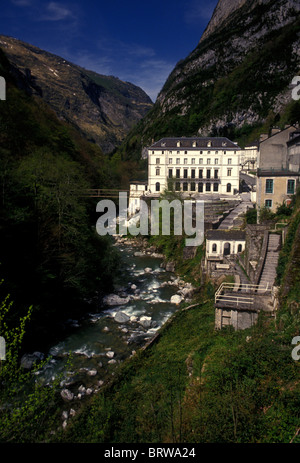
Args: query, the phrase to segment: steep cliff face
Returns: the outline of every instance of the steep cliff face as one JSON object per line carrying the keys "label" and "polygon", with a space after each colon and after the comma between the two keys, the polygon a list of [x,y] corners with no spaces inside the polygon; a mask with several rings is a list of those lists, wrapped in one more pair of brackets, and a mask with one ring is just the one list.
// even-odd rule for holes
{"label": "steep cliff face", "polygon": [[143,90],[136,86],[113,77],[100,75],[86,70],[52,54],[18,40],[4,36],[0,36],[0,46],[10,61],[11,67],[21,86],[28,92],[43,98],[57,114],[61,118],[71,122],[87,139],[96,143],[102,148],[103,152],[109,152],[119,145],[136,122],[146,115],[153,105],[150,99]]}
{"label": "steep cliff face", "polygon": [[223,25],[228,17],[235,11],[248,2],[248,3],[255,4],[255,1],[243,0],[220,0],[217,5],[215,9],[212,17],[208,25],[201,38],[200,42],[204,40],[222,25]]}
{"label": "steep cliff face", "polygon": [[139,129],[144,145],[161,136],[206,135],[211,134],[230,136],[239,139],[250,134],[251,130],[266,123],[290,123],[300,117],[299,104],[292,101],[290,85],[294,76],[299,74],[300,64],[300,23],[299,19],[300,5],[299,0],[220,0],[209,24],[197,47],[187,58],[179,62],[171,73],[158,97],[154,107],[139,125]]}

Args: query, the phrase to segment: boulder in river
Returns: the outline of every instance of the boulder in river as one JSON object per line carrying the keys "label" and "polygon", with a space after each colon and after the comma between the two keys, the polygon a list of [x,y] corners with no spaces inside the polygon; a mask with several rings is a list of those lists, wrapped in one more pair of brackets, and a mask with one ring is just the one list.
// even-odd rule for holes
{"label": "boulder in river", "polygon": [[139,319],[139,323],[146,329],[150,328],[151,327],[151,323],[152,321],[151,317],[144,316]]}
{"label": "boulder in river", "polygon": [[114,357],[114,352],[112,351],[108,351],[106,354],[107,357],[111,359]]}
{"label": "boulder in river", "polygon": [[110,294],[110,295],[104,297],[103,299],[103,303],[106,305],[110,306],[125,305],[130,301],[130,297],[124,297],[124,298],[114,294]]}
{"label": "boulder in river", "polygon": [[175,304],[177,305],[181,303],[183,299],[182,296],[178,295],[174,295],[173,297],[172,295],[170,302],[172,303],[170,304]]}
{"label": "boulder in river", "polygon": [[151,273],[152,272],[152,268],[147,267],[147,268],[144,269],[144,272],[147,273]]}
{"label": "boulder in river", "polygon": [[127,323],[130,319],[130,317],[123,312],[117,312],[114,318],[115,321],[119,323]]}

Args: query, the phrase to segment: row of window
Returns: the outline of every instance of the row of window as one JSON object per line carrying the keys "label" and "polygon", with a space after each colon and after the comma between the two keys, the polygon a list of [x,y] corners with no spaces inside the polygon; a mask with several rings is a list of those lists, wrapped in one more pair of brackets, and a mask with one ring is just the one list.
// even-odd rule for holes
{"label": "row of window", "polygon": [[[171,183],[168,186],[169,191],[173,190],[177,192],[183,191],[185,192],[189,191],[194,192],[198,191],[199,193],[203,193],[204,191],[209,192],[219,192],[219,183],[208,183],[210,182],[205,183],[199,182],[201,183],[191,182],[190,185],[190,191],[188,187],[190,183],[186,182],[181,183],[179,182],[175,182],[175,184]],[[229,182],[226,187],[226,189],[227,193],[231,193],[232,189],[232,186]],[[161,186],[159,182],[157,182],[156,185],[156,192],[160,192],[161,190]]]}
{"label": "row of window", "polygon": [[[265,193],[269,194],[273,194],[274,190],[274,180],[272,179],[268,179],[267,178],[266,183]],[[287,185],[287,194],[289,195],[293,195],[295,192],[295,180],[288,180]]]}
{"label": "row of window", "polygon": [[[230,254],[230,243],[226,243],[224,247],[224,254]],[[218,252],[218,248],[217,244],[213,244],[212,247],[212,251],[213,253],[217,253]],[[237,251],[238,253],[242,253],[243,248],[242,244],[239,244],[238,247]],[[228,251],[229,248],[229,253]]]}
{"label": "row of window", "polygon": [[[214,154],[210,150],[206,151],[201,150],[199,153],[200,155],[204,154],[205,155]],[[181,155],[187,155],[188,153],[188,151],[177,151],[176,154]],[[215,155],[222,154],[227,154],[227,153],[226,149],[225,151],[215,151],[214,153]],[[172,155],[173,153],[173,151],[164,151],[164,149],[161,153],[162,155],[167,154]],[[152,155],[160,155],[160,152],[157,151],[152,151]],[[236,154],[236,151],[229,151],[231,152],[229,153]]]}
{"label": "row of window", "polygon": [[[176,179],[182,178],[186,179],[189,178],[188,171],[188,169],[183,169],[183,176],[181,173],[181,169],[176,169],[174,174],[173,169],[169,169],[168,174],[168,178],[174,178],[172,177],[178,178]],[[206,178],[208,179],[212,178],[219,179],[219,170],[215,169],[213,173],[211,169],[206,169]],[[199,169],[198,176],[199,180],[204,178],[204,173],[203,169]],[[190,178],[195,179],[196,179],[196,171],[195,169],[191,169]],[[156,176],[160,176],[161,174],[161,170],[160,168],[156,168]],[[232,169],[227,169],[227,176],[230,177],[232,176]]]}
{"label": "row of window", "polygon": [[[211,165],[212,164],[212,160],[211,158],[207,158],[206,163],[207,165]],[[181,164],[181,160],[180,158],[176,158],[176,165],[180,165]],[[190,163],[193,165],[197,164],[196,163],[196,158],[192,158]],[[219,159],[218,158],[214,159],[214,165],[219,165]],[[188,159],[186,158],[184,158],[183,163],[185,165],[189,164]],[[227,159],[227,164],[230,165],[232,165],[232,159],[230,158]],[[204,164],[203,159],[204,158],[199,158],[199,162],[197,162],[201,165]],[[173,158],[169,158],[168,164],[171,165],[173,164]],[[156,164],[159,165],[160,163],[160,158],[156,158]]]}

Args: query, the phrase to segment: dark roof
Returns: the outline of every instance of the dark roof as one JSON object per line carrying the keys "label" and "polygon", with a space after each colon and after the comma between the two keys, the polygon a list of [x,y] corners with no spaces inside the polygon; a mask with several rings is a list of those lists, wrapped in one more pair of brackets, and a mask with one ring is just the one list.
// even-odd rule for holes
{"label": "dark roof", "polygon": [[272,169],[265,169],[267,170],[258,169],[257,172],[257,176],[260,177],[295,177],[300,176],[300,172],[293,171],[282,169],[278,170]]}
{"label": "dark roof", "polygon": [[148,181],[131,181],[130,184],[139,185],[147,185],[148,183]]}
{"label": "dark roof", "polygon": [[[215,149],[213,148],[234,149],[241,149],[238,145],[225,137],[189,137],[191,138],[183,137],[172,138],[164,138],[158,141],[151,145],[149,149],[165,148],[166,149],[177,148],[177,144],[180,140],[181,146],[179,147],[190,149],[208,148]],[[211,146],[209,147],[207,146],[209,141],[211,141]],[[193,143],[196,142],[196,146],[194,148]]]}
{"label": "dark roof", "polygon": [[210,240],[217,240],[236,241],[244,241],[246,238],[246,234],[244,231],[236,230],[209,230],[207,234],[207,239]]}

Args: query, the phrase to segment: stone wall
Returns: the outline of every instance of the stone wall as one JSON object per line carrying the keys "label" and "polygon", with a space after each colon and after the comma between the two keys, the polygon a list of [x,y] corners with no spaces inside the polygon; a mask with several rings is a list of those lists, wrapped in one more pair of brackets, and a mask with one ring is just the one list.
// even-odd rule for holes
{"label": "stone wall", "polygon": [[254,311],[227,309],[215,308],[215,329],[221,329],[227,326],[232,326],[236,330],[244,330],[249,328],[256,324],[258,317],[258,312]]}
{"label": "stone wall", "polygon": [[247,225],[246,230],[246,244],[245,255],[244,259],[246,272],[249,277],[251,283],[256,284],[256,277],[260,267],[261,261],[264,260],[264,248],[266,252],[268,232],[268,225]]}

